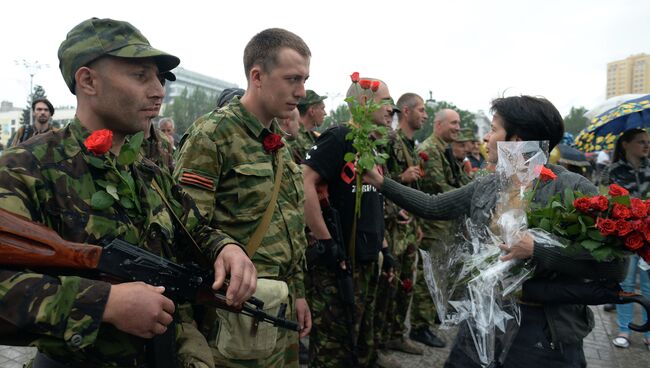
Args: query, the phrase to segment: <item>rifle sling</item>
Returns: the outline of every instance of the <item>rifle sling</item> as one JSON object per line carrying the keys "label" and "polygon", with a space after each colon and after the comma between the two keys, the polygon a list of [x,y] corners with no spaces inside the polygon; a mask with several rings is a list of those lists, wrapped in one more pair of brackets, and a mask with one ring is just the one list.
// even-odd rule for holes
{"label": "rifle sling", "polygon": [[274,212],[281,183],[284,166],[284,161],[282,157],[282,154],[279,150],[275,152],[277,160],[276,171],[274,182],[274,186],[270,201],[265,211],[260,223],[251,237],[246,247],[246,251],[249,257],[252,258],[259,246],[270,224],[273,213]]}

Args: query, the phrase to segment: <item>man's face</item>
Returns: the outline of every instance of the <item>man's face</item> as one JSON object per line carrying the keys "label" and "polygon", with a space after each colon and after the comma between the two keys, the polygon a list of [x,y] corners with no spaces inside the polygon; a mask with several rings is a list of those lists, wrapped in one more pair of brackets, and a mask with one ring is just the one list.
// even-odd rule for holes
{"label": "man's face", "polygon": [[33,114],[34,123],[35,122],[43,125],[48,123],[51,117],[51,114],[49,109],[47,105],[43,102],[37,102],[34,107]]}
{"label": "man's face", "polygon": [[290,117],[293,110],[295,110],[299,100],[306,95],[304,85],[309,76],[309,58],[305,58],[296,51],[289,48],[284,48],[278,53],[276,66],[269,72],[261,71],[259,87],[260,89],[260,102],[264,109],[263,113],[270,119],[274,118],[283,119]]}
{"label": "man's face", "polygon": [[390,103],[391,99],[390,93],[386,84],[382,82],[378,90],[374,94],[374,98],[375,102],[383,104],[379,109],[372,113],[373,122],[377,125],[381,126],[390,127],[392,120],[392,108]]}
{"label": "man's face", "polygon": [[460,131],[460,117],[457,112],[452,110],[448,110],[444,118],[435,123],[440,127],[437,129],[439,138],[446,142],[450,143],[456,140]]}
{"label": "man's face", "polygon": [[316,127],[319,127],[323,124],[325,116],[327,115],[324,102],[320,102],[315,104],[309,107],[310,111],[310,114],[312,114],[314,121]]}
{"label": "man's face", "polygon": [[281,129],[285,131],[289,135],[288,139],[292,140],[296,138],[299,132],[300,122],[300,115],[297,108],[291,112],[291,116],[288,118],[280,120],[280,125]]}
{"label": "man's face", "polygon": [[170,122],[163,122],[160,126],[160,131],[162,132],[169,137],[173,137],[175,130],[173,126]]}
{"label": "man's face", "polygon": [[99,60],[91,69],[96,79],[96,92],[91,101],[92,107],[100,123],[103,127],[125,135],[143,131],[148,128],[151,120],[159,114],[164,94],[164,89],[158,74],[158,68],[152,59],[132,59],[112,57]]}
{"label": "man's face", "polygon": [[465,142],[457,142],[455,141],[451,143],[452,153],[455,158],[459,161],[462,161],[466,156]]}
{"label": "man's face", "polygon": [[425,121],[429,118],[425,108],[424,101],[418,98],[418,103],[411,109],[408,110],[408,124],[411,129],[415,131],[421,129]]}

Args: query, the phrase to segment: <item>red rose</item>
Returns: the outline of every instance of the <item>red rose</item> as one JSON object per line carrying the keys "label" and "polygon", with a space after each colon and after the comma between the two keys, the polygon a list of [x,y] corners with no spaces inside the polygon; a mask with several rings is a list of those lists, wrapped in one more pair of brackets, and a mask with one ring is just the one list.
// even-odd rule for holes
{"label": "red rose", "polygon": [[373,81],[371,85],[371,90],[376,93],[380,86],[380,82],[376,80],[374,81]]}
{"label": "red rose", "polygon": [[609,219],[598,217],[597,220],[596,224],[596,228],[599,230],[602,235],[606,236],[614,234],[617,230],[616,221]]}
{"label": "red rose", "polygon": [[644,237],[646,241],[650,242],[650,227],[649,227],[646,225],[642,227],[640,231]]}
{"label": "red rose", "polygon": [[588,197],[582,197],[575,200],[574,200],[573,204],[574,208],[575,208],[579,211],[586,213],[591,209],[591,205],[590,198]]}
{"label": "red rose", "polygon": [[272,153],[276,151],[284,146],[284,144],[280,135],[274,133],[270,133],[265,136],[263,140],[263,146],[265,150],[269,153]]}
{"label": "red rose", "polygon": [[647,215],[650,216],[650,199],[646,199],[645,202],[644,201],[647,211]]}
{"label": "red rose", "polygon": [[359,82],[360,87],[363,89],[370,89],[372,84],[372,81],[368,79],[360,79]]}
{"label": "red rose", "polygon": [[606,211],[609,207],[609,200],[604,196],[595,196],[590,199],[591,208],[598,211]]}
{"label": "red rose", "polygon": [[540,171],[539,178],[544,182],[555,180],[557,176],[553,171],[547,168],[542,166]]}
{"label": "red rose", "polygon": [[630,209],[625,206],[618,203],[615,203],[613,207],[612,213],[612,217],[618,219],[625,219],[630,218],[632,214],[631,213]]}
{"label": "red rose", "polygon": [[413,287],[413,283],[412,280],[407,278],[402,281],[402,286],[405,292],[407,292],[407,293],[411,291]]}
{"label": "red rose", "polygon": [[644,241],[643,237],[640,233],[636,232],[635,232],[625,238],[625,247],[632,251],[639,249],[644,245]]}
{"label": "red rose", "polygon": [[627,222],[632,226],[633,231],[634,230],[639,231],[644,231],[642,230],[646,227],[645,226],[642,220],[632,220]]}
{"label": "red rose", "polygon": [[633,231],[633,225],[630,223],[624,220],[618,220],[616,223],[617,230],[619,236],[624,236],[628,234]]}
{"label": "red rose", "polygon": [[613,197],[620,196],[624,196],[629,195],[629,191],[622,187],[616,184],[611,184],[609,187],[609,192],[608,194]]}
{"label": "red rose", "polygon": [[84,146],[91,152],[96,155],[102,155],[109,151],[112,146],[112,140],[113,134],[111,130],[106,129],[102,129],[93,132],[90,136],[88,136],[84,142]]}
{"label": "red rose", "polygon": [[353,72],[350,77],[351,77],[351,81],[354,83],[358,83],[360,78],[359,73],[360,72]]}
{"label": "red rose", "polygon": [[424,152],[421,152],[418,154],[421,159],[425,162],[427,162],[429,160],[429,156]]}
{"label": "red rose", "polygon": [[638,198],[632,198],[630,199],[631,203],[630,209],[633,217],[638,218],[642,218],[646,217],[646,214],[647,210],[644,201]]}

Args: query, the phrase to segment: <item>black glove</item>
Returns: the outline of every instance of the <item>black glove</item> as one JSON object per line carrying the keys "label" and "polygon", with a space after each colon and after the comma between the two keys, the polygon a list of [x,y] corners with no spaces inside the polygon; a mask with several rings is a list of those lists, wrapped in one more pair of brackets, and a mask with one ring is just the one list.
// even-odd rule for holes
{"label": "black glove", "polygon": [[382,248],[381,250],[383,257],[382,271],[387,273],[392,270],[395,270],[397,267],[397,262],[393,255],[388,251],[388,248]]}

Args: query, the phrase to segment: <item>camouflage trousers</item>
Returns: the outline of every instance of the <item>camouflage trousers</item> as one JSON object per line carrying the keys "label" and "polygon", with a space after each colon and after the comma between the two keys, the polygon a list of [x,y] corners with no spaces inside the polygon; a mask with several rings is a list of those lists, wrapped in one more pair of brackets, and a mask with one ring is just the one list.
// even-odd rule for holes
{"label": "camouflage trousers", "polygon": [[[327,268],[320,266],[313,267],[306,275],[306,291],[312,314],[313,325],[309,339],[309,367],[326,368],[355,367],[355,359],[358,367],[367,367],[372,365],[376,359],[376,353],[374,343],[373,325],[374,307],[378,278],[378,270],[377,263],[363,264],[357,264],[353,274],[355,304],[353,330],[349,331],[346,313],[339,295],[336,274]],[[352,350],[351,336],[356,343],[356,352]]]}
{"label": "camouflage trousers", "polygon": [[380,278],[377,293],[374,322],[375,334],[375,341],[378,346],[382,346],[389,340],[402,337],[406,331],[405,321],[413,294],[413,279],[416,266],[417,252],[418,246],[412,243],[406,246],[406,250],[396,256],[398,266],[396,270],[394,279],[389,283],[387,277],[382,274]]}
{"label": "camouflage trousers", "polygon": [[[435,323],[436,313],[435,305],[434,304],[423,274],[423,262],[421,258],[417,263],[417,273],[413,296],[413,302],[411,308],[411,314],[410,319],[411,329],[417,329],[425,327],[433,327]],[[429,238],[423,238],[420,244],[420,249],[428,252],[439,244],[441,240]]]}

